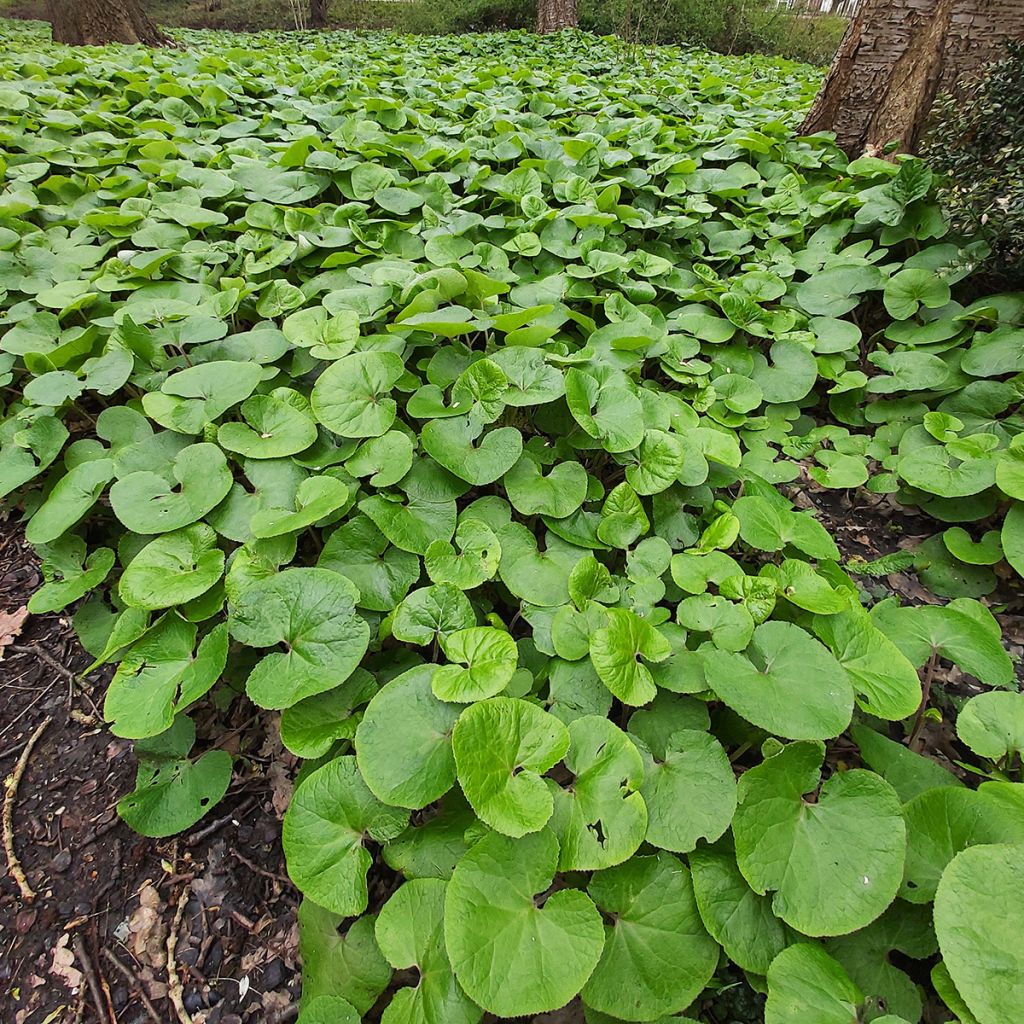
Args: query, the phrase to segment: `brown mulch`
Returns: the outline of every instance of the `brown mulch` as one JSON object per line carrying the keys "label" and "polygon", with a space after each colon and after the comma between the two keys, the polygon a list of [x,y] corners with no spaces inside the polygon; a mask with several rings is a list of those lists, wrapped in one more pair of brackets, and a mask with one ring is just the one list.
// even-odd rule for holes
{"label": "brown mulch", "polygon": [[[238,757],[230,793],[208,817],[178,839],[154,840],[137,836],[116,816],[115,803],[132,788],[135,766],[130,743],[113,737],[98,715],[110,670],[96,672],[78,686],[73,676],[91,661],[76,641],[67,613],[30,616],[0,654],[0,776],[10,776],[30,736],[47,718],[51,719],[32,749],[14,804],[14,847],[36,899],[23,901],[2,859],[0,887],[0,1020],[6,1024],[143,1024],[181,1021],[168,996],[167,940],[181,894],[186,893],[174,957],[185,1009],[195,1024],[278,1024],[296,1017],[298,988],[296,911],[298,895],[286,877],[280,843],[280,821],[293,763],[276,744],[277,726],[239,707],[221,730],[244,727],[224,745]],[[0,522],[0,614],[17,615],[41,581],[36,560],[13,521]],[[207,724],[199,719],[200,745]]]}

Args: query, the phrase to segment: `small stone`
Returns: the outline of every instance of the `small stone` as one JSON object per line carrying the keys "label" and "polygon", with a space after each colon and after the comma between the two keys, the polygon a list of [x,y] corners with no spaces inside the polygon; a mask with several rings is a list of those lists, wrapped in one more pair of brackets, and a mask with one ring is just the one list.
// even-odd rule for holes
{"label": "small stone", "polygon": [[269,962],[264,970],[261,982],[264,991],[272,991],[280,987],[283,980],[283,966],[280,960],[276,958]]}
{"label": "small stone", "polygon": [[57,853],[52,862],[52,871],[59,873],[63,873],[70,867],[72,860],[72,854],[69,848]]}

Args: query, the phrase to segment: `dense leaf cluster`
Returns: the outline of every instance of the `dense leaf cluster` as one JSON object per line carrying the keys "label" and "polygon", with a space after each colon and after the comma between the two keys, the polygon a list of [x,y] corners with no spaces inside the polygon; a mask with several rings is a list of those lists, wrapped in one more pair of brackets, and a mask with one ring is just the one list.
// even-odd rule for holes
{"label": "dense leaf cluster", "polygon": [[[196,755],[191,708],[243,699],[279,711],[283,744],[306,762],[283,825],[289,872],[302,892],[303,1024],[356,1021],[384,997],[383,1021],[454,1023],[542,1014],[580,995],[589,1022],[677,1020],[726,969],[765,993],[768,1024],[920,1020],[924,977],[963,1023],[1011,1024],[1024,996],[1021,950],[1024,710],[997,621],[979,598],[1024,566],[1023,297],[1003,294],[964,306],[952,296],[979,252],[950,240],[921,161],[848,160],[826,139],[793,134],[818,79],[799,65],[664,51],[635,69],[615,44],[580,39],[331,37],[304,51],[278,39],[189,36],[180,52],[71,52],[22,34],[0,59],[2,355],[1,487],[41,555],[47,580],[32,610],[67,609],[97,663],[118,663],[103,708],[114,734],[137,740],[139,784],[119,810],[137,830],[161,837],[188,826],[226,792],[232,760],[220,749]],[[800,485],[888,493],[950,525],[917,557],[924,580],[947,604],[870,603],[825,527],[793,502]],[[942,660],[978,682],[949,742],[980,786],[902,743],[921,729],[922,685]]]}
{"label": "dense leaf cluster", "polygon": [[1024,95],[1024,43],[1010,43],[1006,55],[988,68],[966,103],[961,95],[939,96],[922,150],[945,178],[941,198],[951,209],[955,222],[963,229],[986,238],[995,252],[986,269],[1016,288],[1024,282]]}

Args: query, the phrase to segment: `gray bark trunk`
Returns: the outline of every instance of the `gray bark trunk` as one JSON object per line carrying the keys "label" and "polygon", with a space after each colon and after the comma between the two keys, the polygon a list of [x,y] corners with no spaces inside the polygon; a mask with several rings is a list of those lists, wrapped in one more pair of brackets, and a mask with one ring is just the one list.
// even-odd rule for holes
{"label": "gray bark trunk", "polygon": [[937,92],[969,91],[972,78],[987,63],[1000,57],[1008,40],[1024,38],[1024,0],[864,0],[847,31],[816,100],[803,125],[802,132],[835,131],[839,145],[852,157],[864,151],[878,151],[894,140],[902,151],[915,150]]}
{"label": "gray bark trunk", "polygon": [[577,15],[576,0],[538,0],[537,31],[543,33],[558,31],[567,28],[577,28]]}
{"label": "gray bark trunk", "polygon": [[168,39],[141,9],[138,0],[48,0],[48,10],[54,41],[71,45],[103,45],[111,43],[139,43],[150,46],[163,46],[169,43]]}

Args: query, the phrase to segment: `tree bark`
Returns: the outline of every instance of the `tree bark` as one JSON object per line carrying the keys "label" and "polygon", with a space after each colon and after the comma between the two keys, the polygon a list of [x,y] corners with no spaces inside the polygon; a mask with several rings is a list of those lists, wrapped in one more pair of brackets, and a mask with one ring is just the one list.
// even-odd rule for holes
{"label": "tree bark", "polygon": [[327,24],[328,6],[328,0],[310,0],[310,26],[315,29],[321,29],[326,28]]}
{"label": "tree bark", "polygon": [[576,28],[578,23],[576,0],[538,0],[537,29],[538,33],[546,33],[558,31],[567,28]]}
{"label": "tree bark", "polygon": [[139,43],[149,46],[166,46],[170,41],[142,10],[138,0],[46,0],[54,41],[74,45],[103,45],[111,43]]}
{"label": "tree bark", "polygon": [[802,132],[835,131],[838,144],[852,157],[865,151],[878,152],[892,141],[902,150],[914,152],[938,92],[969,91],[971,81],[985,64],[1001,57],[1008,40],[1024,38],[1024,0],[863,0],[845,35],[820,92],[803,125]]}

